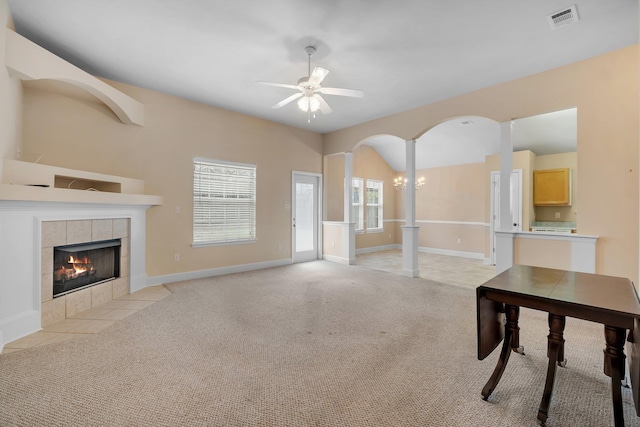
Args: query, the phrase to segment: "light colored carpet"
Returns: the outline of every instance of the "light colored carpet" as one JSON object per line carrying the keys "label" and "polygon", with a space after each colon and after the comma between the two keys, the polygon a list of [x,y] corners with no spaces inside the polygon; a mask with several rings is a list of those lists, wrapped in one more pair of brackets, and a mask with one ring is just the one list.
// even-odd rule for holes
{"label": "light colored carpet", "polygon": [[[102,332],[84,339],[54,344],[0,356],[0,426],[537,426],[536,415],[545,382],[547,315],[524,309],[521,315],[521,340],[527,356],[513,354],[502,380],[487,403],[481,399],[480,392],[495,366],[498,351],[483,361],[476,360],[475,291],[362,268],[322,261],[167,285],[173,294]],[[565,334],[568,367],[558,371],[548,426],[613,426],[609,380],[602,372],[603,327],[568,318]],[[630,390],[623,390],[626,425],[640,426],[632,406]]]}

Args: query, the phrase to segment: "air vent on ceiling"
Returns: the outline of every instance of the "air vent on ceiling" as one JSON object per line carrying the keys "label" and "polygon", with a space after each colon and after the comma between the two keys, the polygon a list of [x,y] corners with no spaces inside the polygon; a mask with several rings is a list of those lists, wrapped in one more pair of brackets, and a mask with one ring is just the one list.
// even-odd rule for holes
{"label": "air vent on ceiling", "polygon": [[555,29],[572,24],[578,21],[579,19],[576,7],[576,5],[571,6],[571,7],[558,11],[547,16],[548,22],[552,29]]}

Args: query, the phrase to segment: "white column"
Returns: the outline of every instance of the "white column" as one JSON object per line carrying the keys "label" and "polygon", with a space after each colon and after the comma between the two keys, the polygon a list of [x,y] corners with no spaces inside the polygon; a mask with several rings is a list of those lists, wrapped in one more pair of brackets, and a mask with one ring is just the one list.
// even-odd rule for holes
{"label": "white column", "polygon": [[513,230],[512,221],[512,213],[510,207],[511,185],[512,163],[513,152],[511,139],[512,125],[512,121],[500,123],[501,128],[500,131],[501,136],[500,147],[500,231],[507,231]]}
{"label": "white column", "polygon": [[416,194],[415,185],[415,177],[416,173],[415,166],[415,139],[406,140],[406,172],[405,217],[406,219],[405,224],[402,228],[403,274],[410,277],[419,277],[418,258],[418,240],[419,228],[415,224],[415,198]]}
{"label": "white column", "polygon": [[511,138],[512,130],[512,121],[501,123],[500,134],[501,134],[500,149],[500,201],[499,205],[500,215],[499,233],[496,233],[496,273],[498,274],[513,266],[514,260],[514,241],[512,219],[512,215],[510,207],[512,163],[513,151]]}
{"label": "white column", "polygon": [[353,201],[353,153],[348,152],[344,154],[345,181],[344,196],[344,223],[342,239],[342,257],[348,260],[349,264],[355,264],[355,224],[353,218],[352,199]]}

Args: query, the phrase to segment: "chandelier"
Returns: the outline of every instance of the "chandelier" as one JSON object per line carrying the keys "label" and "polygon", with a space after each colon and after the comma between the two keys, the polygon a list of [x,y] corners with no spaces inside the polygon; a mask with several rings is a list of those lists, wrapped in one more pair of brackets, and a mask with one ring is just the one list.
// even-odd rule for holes
{"label": "chandelier", "polygon": [[[396,190],[402,190],[406,188],[407,182],[408,182],[406,178],[399,177],[395,177],[393,185]],[[415,181],[415,188],[416,190],[420,190],[425,184],[425,177],[421,177]]]}

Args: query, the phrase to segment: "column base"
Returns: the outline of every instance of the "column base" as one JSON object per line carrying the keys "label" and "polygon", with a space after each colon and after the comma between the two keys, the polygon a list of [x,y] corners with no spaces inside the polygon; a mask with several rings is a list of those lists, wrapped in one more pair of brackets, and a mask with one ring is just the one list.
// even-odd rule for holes
{"label": "column base", "polygon": [[419,277],[418,258],[418,243],[419,227],[415,226],[402,226],[402,255],[403,263],[402,274],[408,277],[415,278]]}

